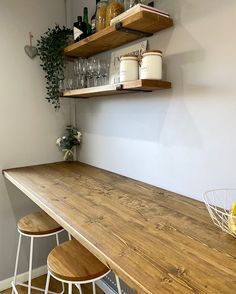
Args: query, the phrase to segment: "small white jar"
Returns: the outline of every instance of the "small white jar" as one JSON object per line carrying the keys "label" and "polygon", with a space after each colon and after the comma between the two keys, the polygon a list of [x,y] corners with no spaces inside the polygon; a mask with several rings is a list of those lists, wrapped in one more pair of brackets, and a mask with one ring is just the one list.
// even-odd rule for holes
{"label": "small white jar", "polygon": [[140,78],[143,79],[157,80],[161,80],[162,78],[162,52],[158,50],[154,50],[152,51],[148,51],[144,53],[143,52],[142,58],[140,74]]}
{"label": "small white jar", "polygon": [[120,82],[124,82],[138,80],[139,78],[139,67],[138,56],[134,55],[125,55],[120,58]]}

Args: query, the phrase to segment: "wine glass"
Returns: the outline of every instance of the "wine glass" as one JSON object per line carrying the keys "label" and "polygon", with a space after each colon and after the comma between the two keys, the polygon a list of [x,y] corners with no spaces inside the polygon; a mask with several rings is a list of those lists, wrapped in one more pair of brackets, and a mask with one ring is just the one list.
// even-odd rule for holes
{"label": "wine glass", "polygon": [[81,81],[83,73],[83,66],[84,60],[81,58],[77,58],[79,59],[75,60],[73,68],[74,70],[74,88],[77,89],[81,88],[82,87],[82,83]]}
{"label": "wine glass", "polygon": [[86,88],[87,86],[87,80],[86,75],[82,74],[80,80],[81,88]]}
{"label": "wine glass", "polygon": [[93,85],[93,72],[94,72],[93,68],[94,64],[93,66],[93,60],[89,58],[87,61],[87,67],[86,65],[87,69],[86,73],[87,79],[87,87],[92,87]]}
{"label": "wine glass", "polygon": [[82,72],[83,62],[83,58],[79,57],[81,58],[76,59],[74,63],[74,71],[75,75],[80,75]]}
{"label": "wine glass", "polygon": [[96,78],[97,86],[99,86],[103,85],[102,80],[102,62],[104,62],[98,59],[97,62],[97,76]]}
{"label": "wine glass", "polygon": [[65,84],[63,79],[60,79],[59,82],[59,90],[61,94],[62,92],[62,95],[65,90]]}
{"label": "wine glass", "polygon": [[102,85],[106,85],[109,84],[109,70],[110,66],[109,62],[105,61],[101,61],[101,83]]}
{"label": "wine glass", "polygon": [[92,61],[92,70],[93,80],[93,84],[94,86],[98,86],[98,77],[99,79],[98,69],[100,61],[99,59],[93,58]]}
{"label": "wine glass", "polygon": [[73,90],[74,88],[74,79],[71,77],[70,76],[67,80],[67,86],[68,90]]}
{"label": "wine glass", "polygon": [[87,60],[82,58],[80,58],[80,82],[81,88],[86,88],[87,86]]}

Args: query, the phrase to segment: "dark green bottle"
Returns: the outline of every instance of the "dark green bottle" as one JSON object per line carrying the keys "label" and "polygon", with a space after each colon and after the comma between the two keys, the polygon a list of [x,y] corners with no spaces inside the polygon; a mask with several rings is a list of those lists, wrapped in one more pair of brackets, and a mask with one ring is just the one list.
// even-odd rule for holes
{"label": "dark green bottle", "polygon": [[91,25],[89,24],[88,15],[88,8],[86,7],[84,7],[83,21],[86,25],[87,29],[87,36],[91,35],[92,31]]}

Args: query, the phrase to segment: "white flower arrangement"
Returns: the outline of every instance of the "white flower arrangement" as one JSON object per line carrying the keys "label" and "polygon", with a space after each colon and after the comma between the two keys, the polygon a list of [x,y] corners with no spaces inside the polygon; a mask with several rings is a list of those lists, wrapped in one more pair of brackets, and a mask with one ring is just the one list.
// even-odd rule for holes
{"label": "white flower arrangement", "polygon": [[82,137],[82,133],[76,128],[70,125],[68,125],[65,130],[67,132],[61,137],[57,138],[56,143],[62,152],[65,152],[64,159],[67,160],[72,160],[73,158],[73,153],[72,148],[81,144]]}

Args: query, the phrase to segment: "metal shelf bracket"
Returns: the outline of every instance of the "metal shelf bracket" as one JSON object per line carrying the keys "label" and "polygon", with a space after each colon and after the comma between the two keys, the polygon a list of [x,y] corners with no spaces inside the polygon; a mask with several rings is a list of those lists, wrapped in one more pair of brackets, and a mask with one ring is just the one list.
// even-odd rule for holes
{"label": "metal shelf bracket", "polygon": [[126,91],[130,92],[128,91],[139,92],[152,92],[152,90],[137,89],[133,88],[134,89],[125,89],[123,88],[123,84],[117,84],[116,86],[116,90],[119,91]]}
{"label": "metal shelf bracket", "polygon": [[133,34],[143,37],[149,37],[153,35],[153,33],[149,33],[136,30],[132,29],[126,28],[123,27],[122,22],[117,22],[115,25],[116,32],[117,31],[121,31],[127,33]]}

